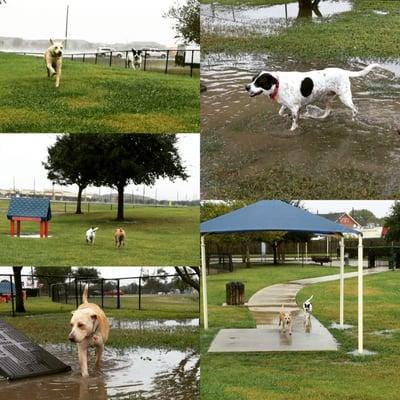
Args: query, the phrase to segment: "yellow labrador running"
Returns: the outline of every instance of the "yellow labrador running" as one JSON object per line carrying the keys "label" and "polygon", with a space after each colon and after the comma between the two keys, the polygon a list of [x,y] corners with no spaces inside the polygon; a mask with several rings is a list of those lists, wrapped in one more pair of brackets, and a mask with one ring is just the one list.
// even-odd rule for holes
{"label": "yellow labrador running", "polygon": [[47,69],[48,77],[52,78],[55,74],[55,87],[59,88],[61,74],[62,64],[63,46],[63,42],[55,42],[50,38],[50,47],[46,51],[44,55],[45,62]]}

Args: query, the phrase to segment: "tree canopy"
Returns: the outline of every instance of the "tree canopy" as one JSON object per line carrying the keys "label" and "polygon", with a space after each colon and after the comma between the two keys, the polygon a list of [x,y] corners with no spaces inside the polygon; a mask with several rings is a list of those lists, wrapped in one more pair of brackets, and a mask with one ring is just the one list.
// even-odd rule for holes
{"label": "tree canopy", "polygon": [[393,206],[392,206],[390,215],[385,219],[385,224],[384,226],[388,228],[388,232],[386,236],[386,240],[389,242],[394,241],[400,241],[400,202],[396,201]]}
{"label": "tree canopy", "polygon": [[181,5],[177,3],[169,9],[165,16],[174,20],[174,28],[177,33],[177,37],[183,39],[185,43],[189,43],[193,42],[200,45],[200,5],[199,1],[195,0],[187,0],[185,4]]}

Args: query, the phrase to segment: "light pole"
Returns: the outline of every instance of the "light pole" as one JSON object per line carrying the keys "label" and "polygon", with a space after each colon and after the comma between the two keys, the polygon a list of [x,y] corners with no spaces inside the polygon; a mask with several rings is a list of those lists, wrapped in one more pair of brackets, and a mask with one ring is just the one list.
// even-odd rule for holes
{"label": "light pole", "polygon": [[65,51],[67,48],[67,44],[68,32],[69,16],[69,5],[67,5],[66,15],[66,19],[65,36],[65,40],[64,45]]}

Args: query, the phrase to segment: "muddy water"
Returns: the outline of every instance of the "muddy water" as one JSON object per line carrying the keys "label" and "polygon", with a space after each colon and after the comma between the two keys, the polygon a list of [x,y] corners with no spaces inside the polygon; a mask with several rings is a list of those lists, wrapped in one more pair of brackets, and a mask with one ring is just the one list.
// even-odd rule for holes
{"label": "muddy water", "polygon": [[123,320],[119,319],[109,318],[109,323],[112,328],[123,329],[173,329],[183,327],[199,327],[199,318],[194,319],[172,320]]}
{"label": "muddy water", "polygon": [[50,352],[72,367],[72,372],[12,382],[0,380],[0,398],[18,400],[84,400],[131,399],[186,400],[197,399],[199,394],[199,356],[194,352],[168,351],[142,348],[126,349],[122,350],[107,348],[104,354],[102,371],[94,371],[94,354],[91,354],[89,364],[89,378],[85,379],[80,376],[75,345],[52,345],[44,347]]}
{"label": "muddy water", "polygon": [[270,35],[276,33],[279,29],[292,25],[297,18],[308,18],[320,21],[339,13],[351,11],[352,7],[351,1],[345,0],[328,0],[320,3],[318,8],[303,7],[299,10],[299,3],[295,2],[287,4],[268,6],[245,6],[247,5],[234,6],[214,4],[205,4],[201,5],[201,25],[203,33],[208,33],[229,35],[233,36],[254,33],[265,35]]}
{"label": "muddy water", "polygon": [[[398,189],[399,178],[398,165],[400,154],[400,64],[395,62],[382,62],[382,69],[373,70],[367,77],[352,79],[353,100],[359,111],[357,119],[353,121],[349,110],[337,100],[331,115],[325,120],[300,119],[300,128],[293,133],[289,131],[291,118],[278,116],[279,105],[271,101],[265,96],[250,98],[244,89],[245,84],[250,82],[252,76],[260,70],[295,70],[304,71],[335,66],[357,71],[373,60],[352,60],[346,63],[330,65],[311,62],[299,62],[292,59],[281,60],[266,56],[242,55],[233,57],[215,53],[202,61],[202,82],[208,89],[202,93],[201,107],[204,155],[202,165],[205,177],[222,177],[221,181],[203,182],[204,195],[210,194],[211,183],[214,197],[223,192],[224,178],[228,173],[232,175],[237,170],[238,179],[244,179],[248,176],[256,176],[269,168],[290,165],[300,170],[314,168],[312,174],[316,177],[320,174],[328,174],[331,168],[341,166],[352,166],[365,172],[382,176],[383,193],[388,196]],[[350,176],[348,184],[352,184]]]}

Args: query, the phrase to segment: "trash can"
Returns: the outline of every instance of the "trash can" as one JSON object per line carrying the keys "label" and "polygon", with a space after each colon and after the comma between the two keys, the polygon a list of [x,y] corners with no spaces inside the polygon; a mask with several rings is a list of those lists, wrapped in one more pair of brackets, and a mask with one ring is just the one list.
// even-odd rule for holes
{"label": "trash can", "polygon": [[368,268],[375,268],[376,264],[376,256],[374,252],[370,251],[368,254]]}
{"label": "trash can", "polygon": [[244,284],[241,282],[230,282],[226,284],[226,301],[227,305],[243,305],[245,302],[245,298],[244,294],[245,288]]}

